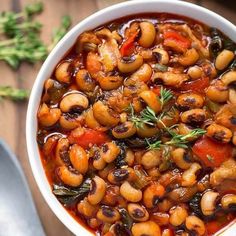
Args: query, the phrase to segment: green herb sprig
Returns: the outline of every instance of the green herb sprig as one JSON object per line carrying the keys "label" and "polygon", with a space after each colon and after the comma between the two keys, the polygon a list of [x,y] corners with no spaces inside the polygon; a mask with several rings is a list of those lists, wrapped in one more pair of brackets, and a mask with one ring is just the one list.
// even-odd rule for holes
{"label": "green herb sprig", "polygon": [[43,4],[39,2],[33,4],[27,5],[22,12],[17,13],[13,12],[5,12],[1,13],[0,18],[0,33],[3,37],[1,38],[7,38],[0,41],[0,59],[8,63],[13,69],[17,69],[21,62],[24,61],[34,63],[38,61],[42,61],[46,58],[48,54],[56,44],[64,35],[69,28],[71,23],[69,16],[64,16],[62,19],[61,26],[53,32],[52,43],[48,46],[41,40],[40,36],[40,32],[42,25],[38,22],[33,20],[32,17],[36,14],[42,12],[43,8]]}
{"label": "green herb sprig", "polygon": [[146,107],[140,114],[140,116],[135,115],[133,106],[131,105],[130,104],[129,108],[131,116],[130,119],[135,125],[137,127],[141,128],[145,124],[152,126],[154,126],[156,121],[158,120],[155,113],[150,107]]}
{"label": "green herb sprig", "polygon": [[171,140],[166,142],[165,145],[170,145],[183,148],[188,148],[187,143],[189,142],[188,139],[191,138],[197,138],[201,136],[206,133],[206,131],[202,129],[198,128],[191,131],[191,132],[185,135],[177,134],[174,132],[172,132],[172,138]]}
{"label": "green herb sprig", "polygon": [[169,101],[173,98],[173,94],[172,91],[165,88],[161,87],[160,94],[160,100],[162,107]]}
{"label": "green herb sprig", "polygon": [[0,86],[0,99],[5,98],[15,101],[22,101],[27,99],[29,95],[29,91],[24,89],[16,89],[9,86]]}
{"label": "green herb sprig", "polygon": [[185,135],[178,134],[172,130],[173,127],[168,128],[168,126],[166,129],[171,136],[172,136],[170,140],[164,143],[163,144],[161,140],[159,140],[153,143],[151,143],[147,141],[148,149],[160,149],[161,147],[168,146],[172,146],[184,148],[188,148],[189,138],[197,138],[201,136],[206,133],[206,131],[202,129],[198,128],[193,130],[189,133]]}

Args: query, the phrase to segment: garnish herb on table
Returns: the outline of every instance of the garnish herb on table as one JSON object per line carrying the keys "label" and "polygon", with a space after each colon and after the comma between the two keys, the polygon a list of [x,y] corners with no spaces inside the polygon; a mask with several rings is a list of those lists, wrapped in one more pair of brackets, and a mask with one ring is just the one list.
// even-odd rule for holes
{"label": "garnish herb on table", "polygon": [[[45,60],[48,54],[62,37],[63,37],[71,25],[71,21],[69,16],[64,16],[61,20],[61,24],[59,28],[53,30],[52,37],[52,42],[50,45],[46,45],[40,38],[40,33],[42,28],[42,24],[32,18],[43,11],[43,4],[40,2],[36,2],[38,3],[30,4],[25,6],[22,12],[15,13],[10,11],[6,12],[2,12],[0,15],[0,34],[1,38],[0,43],[0,60],[4,61],[12,68],[16,70],[22,62],[36,63],[36,62]],[[1,93],[0,94],[0,98],[7,98],[11,99],[15,101],[26,99],[29,93],[29,92],[23,89],[18,90],[10,87],[0,86]],[[13,95],[9,95],[10,89]]]}

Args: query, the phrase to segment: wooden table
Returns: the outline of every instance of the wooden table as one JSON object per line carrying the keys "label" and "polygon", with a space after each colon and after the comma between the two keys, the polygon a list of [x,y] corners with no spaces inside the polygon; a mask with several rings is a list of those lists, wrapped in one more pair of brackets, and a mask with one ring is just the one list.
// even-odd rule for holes
{"label": "wooden table", "polygon": [[[27,155],[25,137],[25,119],[27,106],[27,102],[18,104],[6,100],[0,102],[0,109],[1,113],[0,122],[0,137],[4,139],[7,142],[17,155],[20,161],[26,175],[43,225],[46,233],[49,236],[65,236],[72,235],[56,217],[47,205],[39,191],[31,172]],[[44,25],[42,31],[42,39],[49,43],[51,34],[52,28],[58,26],[60,21],[61,16],[68,14],[71,16],[74,25],[89,15],[104,7],[123,1],[121,0],[43,0],[45,9],[38,19]],[[22,64],[18,71],[14,71],[11,69],[4,63],[0,61],[0,85],[11,85],[17,87],[30,89],[33,84],[41,65],[40,63],[33,66],[28,64]],[[206,7],[220,14],[235,24],[236,24],[236,16],[235,12],[236,8],[236,3],[231,0],[220,0],[216,1],[210,0],[190,0],[187,2],[192,2]],[[9,10],[19,11],[24,5],[34,1],[26,0],[1,0],[0,11]]]}

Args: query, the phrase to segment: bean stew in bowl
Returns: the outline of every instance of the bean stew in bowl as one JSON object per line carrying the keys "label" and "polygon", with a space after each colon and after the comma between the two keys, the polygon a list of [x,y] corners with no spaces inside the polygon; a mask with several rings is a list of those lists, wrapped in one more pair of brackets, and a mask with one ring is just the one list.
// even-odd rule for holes
{"label": "bean stew in bowl", "polygon": [[38,123],[37,140],[43,165],[54,194],[67,211],[81,224],[97,235],[106,236],[210,236],[235,220],[236,202],[236,63],[235,53],[236,45],[232,40],[217,29],[183,16],[165,13],[144,13],[121,18],[79,34],[75,44],[59,62],[50,77],[45,82],[40,104],[37,115]]}

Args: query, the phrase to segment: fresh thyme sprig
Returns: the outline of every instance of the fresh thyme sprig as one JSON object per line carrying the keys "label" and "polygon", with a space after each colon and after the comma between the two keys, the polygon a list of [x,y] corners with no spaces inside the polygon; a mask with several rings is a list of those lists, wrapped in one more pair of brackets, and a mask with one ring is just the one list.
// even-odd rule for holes
{"label": "fresh thyme sprig", "polygon": [[9,86],[0,86],[0,99],[2,98],[6,98],[16,101],[22,101],[28,98],[29,94],[29,91],[22,89],[16,89]]}
{"label": "fresh thyme sprig", "polygon": [[54,33],[52,39],[52,44],[48,46],[41,40],[40,36],[40,32],[42,25],[31,17],[39,13],[43,10],[43,4],[39,2],[33,4],[27,5],[22,12],[17,13],[13,12],[4,12],[0,14],[0,32],[1,36],[0,45],[0,59],[8,63],[12,68],[17,69],[22,61],[26,61],[32,63],[39,61],[43,61],[55,45],[64,35],[70,26],[71,22],[69,16],[64,16],[62,19],[61,25]]}
{"label": "fresh thyme sprig", "polygon": [[160,149],[163,145],[161,140],[159,140],[153,143],[150,143],[148,139],[145,139],[148,146],[148,149],[151,150]]}
{"label": "fresh thyme sprig", "polygon": [[130,119],[135,125],[135,126],[140,128],[141,127],[145,124],[149,125],[154,126],[156,122],[159,119],[156,116],[155,112],[149,107],[147,106],[140,114],[140,116],[135,115],[134,109],[132,105],[130,104],[129,108],[131,116]]}
{"label": "fresh thyme sprig", "polygon": [[193,130],[189,133],[185,135],[178,134],[171,129],[174,127],[167,128],[169,127],[164,128],[166,129],[171,136],[172,136],[170,140],[164,143],[161,143],[163,142],[159,140],[153,143],[151,143],[147,140],[146,140],[148,147],[148,149],[160,149],[161,147],[168,146],[172,146],[184,148],[188,148],[189,137],[190,138],[197,138],[201,136],[206,133],[206,131],[202,129],[198,128]]}
{"label": "fresh thyme sprig", "polygon": [[162,107],[171,99],[173,98],[173,94],[172,91],[165,88],[161,87],[160,94],[160,100]]}
{"label": "fresh thyme sprig", "polygon": [[188,139],[191,138],[197,138],[201,136],[206,133],[206,131],[202,129],[198,128],[191,131],[191,132],[185,135],[178,134],[174,132],[171,132],[172,138],[171,140],[166,142],[165,145],[170,145],[178,147],[186,148],[188,147],[187,144],[189,141]]}

